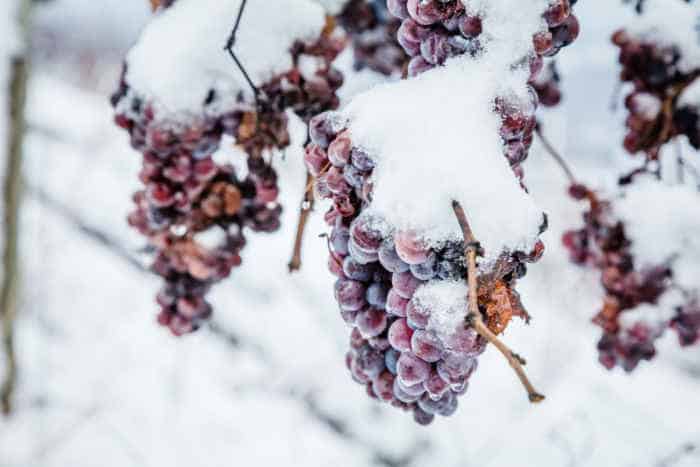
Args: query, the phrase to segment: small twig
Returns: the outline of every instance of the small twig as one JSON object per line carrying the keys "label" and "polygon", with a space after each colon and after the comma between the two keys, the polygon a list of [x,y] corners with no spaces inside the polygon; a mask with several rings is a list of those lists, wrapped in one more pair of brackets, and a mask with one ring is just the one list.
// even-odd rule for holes
{"label": "small twig", "polygon": [[295,272],[300,270],[302,261],[302,253],[303,239],[306,225],[309,217],[313,209],[314,203],[314,194],[313,190],[308,188],[309,186],[313,186],[314,180],[313,176],[308,172],[306,182],[303,198],[300,208],[298,223],[292,257],[288,265],[289,271],[290,273]]}
{"label": "small twig", "polygon": [[468,303],[469,311],[466,322],[479,334],[492,344],[502,353],[516,373],[519,379],[527,391],[530,402],[535,403],[544,400],[545,396],[536,391],[523,370],[524,359],[507,347],[485,324],[478,306],[478,297],[477,293],[478,285],[476,258],[481,246],[474,236],[463,209],[459,202],[453,201],[452,206],[463,233],[468,271]]}
{"label": "small twig", "polygon": [[253,82],[247,71],[238,58],[233,50],[236,40],[236,36],[246,4],[247,0],[242,0],[239,9],[234,26],[224,48],[229,54],[241,72],[254,94],[257,102],[260,92],[260,91]]}
{"label": "small twig", "polygon": [[562,169],[570,183],[573,185],[578,183],[572,171],[564,159],[542,132],[541,123],[537,122],[535,129],[536,133],[545,149]]}

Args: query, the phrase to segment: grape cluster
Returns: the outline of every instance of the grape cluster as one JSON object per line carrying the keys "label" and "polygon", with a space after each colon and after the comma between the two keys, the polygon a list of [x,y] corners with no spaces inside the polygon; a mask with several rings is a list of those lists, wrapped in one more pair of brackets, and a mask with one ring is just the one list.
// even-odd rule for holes
{"label": "grape cluster", "polygon": [[700,108],[692,105],[679,105],[679,99],[685,89],[700,76],[700,69],[684,70],[679,66],[682,57],[680,49],[673,45],[663,45],[642,37],[635,37],[622,28],[614,34],[612,40],[619,49],[619,61],[622,66],[620,80],[633,84],[633,90],[625,97],[625,106],[628,111],[626,122],[627,132],[624,142],[625,149],[632,154],[644,152],[647,158],[653,160],[658,158],[660,148],[676,136],[685,135],[696,149],[700,149]]}
{"label": "grape cluster", "polygon": [[633,311],[644,305],[656,306],[662,295],[669,290],[673,273],[671,263],[642,268],[637,267],[630,249],[631,243],[625,231],[625,225],[613,216],[610,202],[599,198],[594,192],[581,185],[573,185],[569,192],[576,200],[586,200],[590,205],[584,216],[584,228],[566,232],[563,237],[563,243],[568,250],[572,261],[577,264],[592,266],[600,271],[602,285],[606,293],[601,309],[592,321],[603,329],[603,334],[598,343],[599,359],[602,365],[609,369],[619,366],[630,373],[643,360],[650,360],[656,353],[654,343],[664,332],[669,327],[677,331],[681,344],[685,346],[695,343],[700,337],[700,309],[696,298],[689,299],[686,305],[679,307],[674,318],[670,321],[660,316],[658,320],[629,322],[623,319],[624,313]]}
{"label": "grape cluster", "polygon": [[[429,247],[415,231],[385,229],[381,221],[364,212],[372,198],[372,174],[375,163],[371,155],[355,146],[342,118],[335,113],[326,113],[312,119],[310,126],[311,143],[306,147],[305,160],[308,170],[316,179],[316,191],[321,197],[332,201],[332,206],[324,217],[332,229],[329,238],[329,269],[336,276],[335,295],[343,319],[352,329],[346,363],[355,381],[366,386],[370,396],[411,412],[419,424],[429,424],[436,415],[448,416],[454,413],[458,404],[457,397],[467,390],[468,381],[477,366],[477,358],[484,350],[486,342],[473,328],[462,322],[446,333],[437,331],[431,324],[431,316],[440,312],[420,300],[420,286],[443,281],[464,281],[467,274],[463,242],[449,242],[439,247]],[[486,323],[494,333],[501,333],[514,315],[528,318],[514,289],[516,280],[526,273],[526,263],[538,260],[545,246],[540,242],[532,252],[504,254],[492,274],[480,277],[479,304]]]}
{"label": "grape cluster", "polygon": [[[330,66],[343,45],[327,30],[316,43],[297,42],[291,49],[294,67],[286,73],[275,77],[260,87],[254,105],[239,97],[238,104],[226,112],[213,111],[221,107],[217,94],[213,89],[203,103],[199,116],[176,120],[157,117],[157,101],[144,99],[128,83],[125,68],[119,88],[111,99],[116,111],[115,122],[129,132],[131,145],[144,156],[139,178],[145,187],[134,195],[135,209],[129,216],[129,223],[145,236],[156,253],[153,269],[166,283],[156,298],[161,310],[157,320],[178,336],[194,331],[211,313],[211,307],[204,298],[211,286],[225,278],[241,263],[240,251],[245,244],[244,229],[260,232],[271,232],[279,229],[281,208],[277,201],[278,193],[277,174],[271,163],[270,150],[285,148],[289,143],[286,110],[290,109],[306,121],[319,112],[338,107],[336,92],[342,83],[342,75]],[[231,136],[247,156],[247,175],[241,177],[231,165],[217,163],[212,157],[219,147],[224,135]],[[319,66],[314,70],[300,66],[300,61],[311,55]]]}
{"label": "grape cluster", "polygon": [[[398,41],[411,58],[408,67],[408,75],[413,76],[433,67],[441,65],[450,57],[466,54],[474,55],[480,51],[483,30],[482,17],[467,14],[462,0],[387,0],[388,10],[403,22],[398,31]],[[534,34],[533,39],[534,55],[530,58],[533,79],[542,67],[542,56],[553,56],[562,48],[575,40],[579,33],[579,23],[571,8],[577,0],[556,0],[551,3],[543,15],[548,25],[548,30]]]}
{"label": "grape cluster", "polygon": [[355,67],[358,71],[367,68],[387,76],[402,74],[409,59],[397,41],[396,34],[401,22],[388,13],[385,0],[350,0],[337,17],[338,22],[351,37],[354,53]]}

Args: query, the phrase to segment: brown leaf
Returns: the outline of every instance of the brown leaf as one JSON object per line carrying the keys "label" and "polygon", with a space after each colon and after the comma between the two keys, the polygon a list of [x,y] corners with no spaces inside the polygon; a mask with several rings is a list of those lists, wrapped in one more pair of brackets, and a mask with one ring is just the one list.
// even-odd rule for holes
{"label": "brown leaf", "polygon": [[513,316],[513,311],[508,288],[503,282],[498,281],[489,297],[489,301],[486,306],[486,323],[490,330],[497,335],[502,333],[506,328]]}
{"label": "brown leaf", "polygon": [[480,284],[479,289],[479,297],[480,309],[485,310],[486,316],[485,321],[490,330],[496,334],[501,334],[507,327],[514,316],[529,322],[530,317],[522,304],[518,293],[514,291],[510,285],[502,280],[493,282]]}

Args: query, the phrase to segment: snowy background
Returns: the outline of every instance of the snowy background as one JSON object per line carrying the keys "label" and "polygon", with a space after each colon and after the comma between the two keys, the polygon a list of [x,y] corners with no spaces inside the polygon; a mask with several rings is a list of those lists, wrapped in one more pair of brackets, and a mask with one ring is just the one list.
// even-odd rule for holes
{"label": "snowy background", "polygon": [[[549,212],[551,228],[545,236],[548,252],[519,285],[533,319],[530,327],[515,323],[504,338],[528,358],[529,375],[548,399],[540,406],[529,405],[510,368],[492,348],[486,352],[456,415],[425,428],[415,425],[410,416],[369,400],[362,387],[352,382],[343,364],[348,332],[337,315],[324,242],[317,235],[325,231],[319,206],[306,234],[303,272],[290,277],[286,270],[304,177],[298,150],[291,149],[279,167],[285,212],[281,232],[253,237],[243,253],[244,266],[214,290],[215,324],[179,341],[154,324],[157,279],[146,273],[142,239],[125,225],[141,157],[129,148],[126,134],[113,125],[108,96],[117,83],[121,58],[151,14],[145,0],[57,0],[36,9],[25,165],[25,196],[22,211],[22,293],[17,335],[20,375],[14,417],[0,420],[0,467],[175,466],[420,466],[461,467],[560,466],[700,466],[700,348],[679,349],[671,332],[659,342],[659,356],[650,364],[644,362],[632,376],[604,370],[597,362],[598,329],[589,322],[603,296],[595,274],[570,265],[558,239],[564,229],[579,225],[581,208],[564,195],[565,179],[537,144],[526,164],[527,183],[539,203]],[[559,55],[566,101],[559,108],[542,113],[546,133],[564,153],[582,179],[598,187],[612,187],[617,173],[633,164],[621,151],[623,113],[610,110],[617,83],[616,52],[609,42],[611,32],[631,17],[631,9],[606,0],[587,0],[576,6],[583,28],[579,41]],[[2,0],[2,34],[10,0]]]}

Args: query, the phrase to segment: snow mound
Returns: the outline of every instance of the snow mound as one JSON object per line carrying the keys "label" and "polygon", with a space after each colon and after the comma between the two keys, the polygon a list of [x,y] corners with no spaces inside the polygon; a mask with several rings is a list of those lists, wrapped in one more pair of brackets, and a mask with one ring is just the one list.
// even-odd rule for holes
{"label": "snow mound", "polygon": [[430,245],[463,238],[452,208],[452,199],[462,204],[475,235],[485,248],[487,260],[493,259],[503,251],[530,251],[536,240],[543,217],[542,212],[520,185],[503,154],[503,147],[499,132],[501,121],[494,109],[496,96],[509,96],[510,100],[525,99],[527,92],[525,70],[506,71],[485,59],[458,58],[450,61],[447,66],[434,69],[413,79],[379,86],[357,96],[344,110],[343,115],[347,117],[354,144],[364,149],[374,157],[376,165],[373,172],[374,192],[369,212],[383,219],[394,228],[419,231]]}
{"label": "snow mound", "polygon": [[547,25],[542,15],[554,0],[462,0],[466,13],[482,17],[483,35],[480,40],[491,61],[506,67],[531,54],[533,46],[532,38],[535,33],[547,30]]}
{"label": "snow mound", "polygon": [[[157,102],[156,113],[177,114],[200,110],[211,90],[216,92],[219,102],[225,106],[235,101],[241,92],[251,94],[243,76],[224,49],[239,10],[240,0],[178,0],[172,7],[160,12],[144,30],[139,40],[127,56],[127,83],[146,99]],[[264,0],[248,0],[238,32],[234,50],[255,84],[259,85],[292,68],[291,46],[298,40],[312,41],[318,38],[325,24],[325,12],[319,4],[310,0],[275,0],[274,5]]]}

